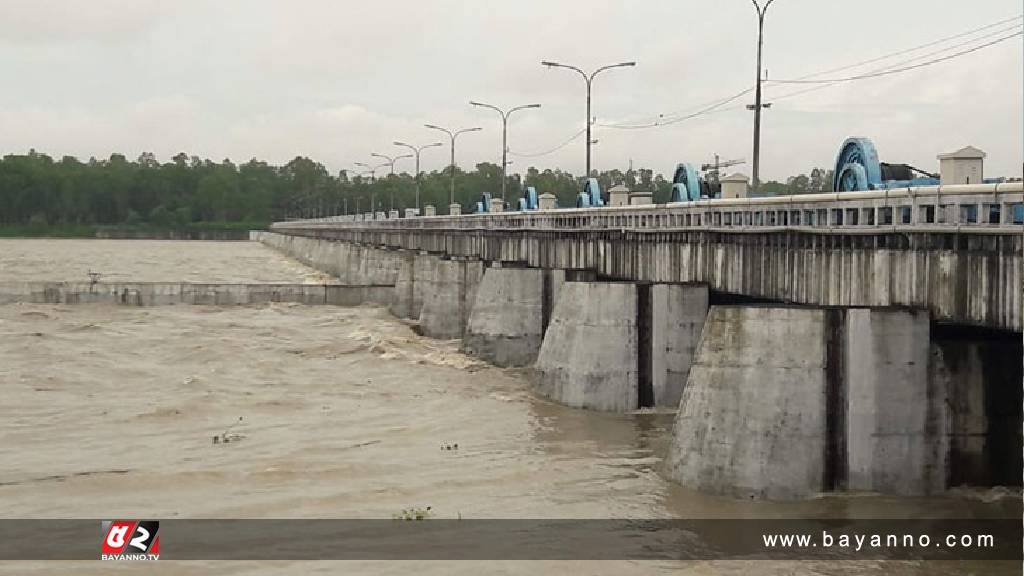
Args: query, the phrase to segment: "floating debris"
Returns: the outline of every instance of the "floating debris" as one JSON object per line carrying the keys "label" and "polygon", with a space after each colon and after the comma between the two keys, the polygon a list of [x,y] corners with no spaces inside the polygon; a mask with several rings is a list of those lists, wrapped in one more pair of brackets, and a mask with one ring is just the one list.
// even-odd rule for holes
{"label": "floating debris", "polygon": [[427,506],[426,508],[414,508],[404,509],[399,513],[393,515],[393,519],[397,520],[412,521],[421,521],[429,518],[433,515],[431,506]]}
{"label": "floating debris", "polygon": [[233,442],[237,442],[243,439],[244,435],[236,433],[232,433],[231,430],[236,426],[243,422],[244,417],[240,416],[237,421],[231,424],[225,431],[218,435],[213,436],[212,441],[213,445],[221,444],[225,444]]}

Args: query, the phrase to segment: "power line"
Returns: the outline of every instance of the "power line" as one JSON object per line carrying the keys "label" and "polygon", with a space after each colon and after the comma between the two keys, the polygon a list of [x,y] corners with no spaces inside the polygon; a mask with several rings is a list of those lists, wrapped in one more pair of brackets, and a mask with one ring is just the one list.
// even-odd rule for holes
{"label": "power line", "polygon": [[643,129],[656,127],[670,125],[704,115],[710,113],[723,106],[753,91],[753,88],[748,88],[734,95],[721,100],[717,101],[711,105],[691,114],[667,120],[660,119],[650,123],[629,125],[625,123],[615,124],[598,124],[599,127],[618,129]]}
{"label": "power line", "polygon": [[942,57],[913,65],[883,70],[865,74],[836,79],[814,80],[771,80],[770,83],[781,84],[833,84],[885,76],[917,69],[953,59],[997,44],[1023,34],[1024,30],[999,38],[993,41]]}
{"label": "power line", "polygon": [[572,136],[555,147],[546,151],[538,153],[517,153],[509,150],[509,154],[515,156],[529,158],[545,156],[553,153],[567,146],[585,133],[587,129],[583,128]]}
{"label": "power line", "polygon": [[913,52],[959,38],[971,35],[986,29],[993,28],[1012,21],[1020,20],[1024,18],[1024,14],[1018,14],[1016,16],[985,25],[971,30],[942,38],[920,45],[910,48],[897,51],[852,64],[842,66],[810,74],[797,78],[798,80],[802,80],[819,76],[885,60],[897,56]]}
{"label": "power line", "polygon": [[[967,36],[1012,22],[1020,21],[1024,17],[1024,13],[991,23],[963,32],[935,40],[913,47],[896,51],[856,63],[829,69],[801,77],[793,81],[768,81],[778,83],[796,83],[805,79],[889,59]],[[753,87],[731,97],[715,102],[711,105],[697,112],[676,118],[664,119],[669,114],[659,114],[653,121],[636,123],[598,124],[602,127],[620,129],[644,129],[670,125],[704,115],[714,111],[724,111],[717,108],[753,91]],[[898,63],[869,73],[838,81],[847,81],[906,71],[940,62],[976,50],[969,50],[958,54],[913,66],[896,69],[891,68],[902,63]],[[1018,28],[1019,24],[973,38],[965,42],[953,45],[906,60],[903,64],[969,44]],[[779,96],[776,100],[790,97],[820,89],[828,86],[818,86],[813,88]],[[824,84],[831,85],[838,82],[834,80],[820,80],[806,83]],[[988,45],[975,48],[980,49]],[[1009,38],[1000,38],[1001,41]]]}
{"label": "power line", "polygon": [[[863,76],[868,77],[872,77],[882,72],[888,73],[895,70],[894,67],[899,67],[923,58],[944,52],[952,49],[979,41],[992,36],[1004,33],[1017,28],[1019,24],[1010,28],[1004,29],[978,37],[966,42],[961,43],[921,55],[896,63],[873,70]],[[829,82],[822,80],[823,84],[800,90],[775,96],[772,99],[776,101],[785,99],[831,87],[844,82],[848,80],[837,80]],[[841,69],[856,67],[858,65],[851,65],[849,66],[833,69],[830,71],[835,71]],[[800,78],[799,80],[822,74],[821,72]],[[937,62],[931,62],[927,63],[922,63],[920,67],[925,65],[929,65]],[[872,61],[876,61],[887,58],[887,57],[873,59]],[[1002,38],[997,41],[1002,41],[1007,38]],[[979,46],[978,50],[985,46]]]}
{"label": "power line", "polygon": [[[1023,30],[965,50],[916,64],[903,66],[908,63],[982,40],[1018,28],[1020,24],[985,34],[957,44],[924,54],[863,74],[835,79],[807,80],[816,76],[866,65],[909,53],[967,36],[1024,18],[1024,13],[964,32],[942,38],[910,48],[904,49],[852,64],[829,69],[790,80],[768,80],[771,84],[815,84],[814,87],[774,97],[773,100],[779,100],[823,89],[841,83],[901,73],[936,64],[975,52],[1024,34]],[[646,129],[667,126],[713,113],[744,109],[741,107],[719,108],[753,91],[755,88],[749,88],[726,98],[715,101],[695,112],[682,116],[665,119],[666,115],[674,117],[675,113],[659,114],[654,121],[638,124],[623,123],[595,125],[604,128],[630,130]],[[538,157],[548,155],[565,147],[577,139],[585,132],[585,128],[554,148],[544,152],[533,154],[509,153],[521,157]]]}
{"label": "power line", "polygon": [[688,113],[692,110],[697,110],[701,111],[708,107],[713,109],[754,90],[752,87],[737,95],[713,100],[687,107],[681,110],[649,116],[644,116],[631,121],[626,121],[610,124],[599,124],[599,126],[606,127],[629,127],[649,124],[654,125],[677,119],[682,114],[693,115]]}

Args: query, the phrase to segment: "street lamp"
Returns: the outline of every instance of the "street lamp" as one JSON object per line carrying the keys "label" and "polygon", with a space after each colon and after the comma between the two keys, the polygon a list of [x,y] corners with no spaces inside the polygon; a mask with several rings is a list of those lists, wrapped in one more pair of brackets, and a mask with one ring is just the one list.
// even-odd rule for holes
{"label": "street lamp", "polygon": [[587,144],[586,151],[586,177],[589,178],[591,170],[591,129],[592,125],[591,112],[591,94],[592,82],[595,76],[601,72],[610,69],[620,67],[632,67],[636,65],[636,62],[627,62],[600,67],[588,75],[582,70],[574,66],[548,61],[543,61],[541,64],[550,68],[557,67],[564,68],[575,71],[583,77],[586,82],[587,94],[586,98],[587,114],[586,139]]}
{"label": "street lamp", "polygon": [[[759,164],[760,142],[760,124],[762,108],[768,108],[770,104],[762,104],[762,60],[763,28],[765,13],[774,0],[767,0],[763,7],[759,5],[758,0],[751,0],[758,14],[759,25],[758,32],[757,69],[755,103],[753,107],[755,116],[754,123],[753,150],[753,165],[752,190],[757,192],[759,185]],[[748,104],[747,109],[752,108]]]}
{"label": "street lamp", "polygon": [[397,146],[405,147],[413,151],[415,156],[415,168],[416,206],[417,214],[419,214],[420,208],[420,154],[424,149],[443,145],[443,143],[438,142],[417,147],[400,141],[395,141],[393,144]]}
{"label": "street lamp", "polygon": [[[390,166],[390,176],[394,176],[394,164],[398,159],[410,158],[413,156],[409,154],[392,157],[377,153],[371,153],[371,156],[381,158],[387,160],[386,165]],[[390,187],[390,211],[394,211],[394,188]]]}
{"label": "street lamp", "polygon": [[383,164],[375,166],[371,166],[364,163],[356,162],[353,164],[364,168],[367,170],[363,174],[367,172],[371,174],[370,199],[370,210],[373,215],[373,218],[376,219],[375,185],[376,180],[375,177],[375,172],[379,169],[389,164]]}
{"label": "street lamp", "polygon": [[359,162],[355,162],[354,165],[366,169],[358,175],[362,176],[368,173],[371,175],[371,181],[375,183],[375,172],[377,168],[364,163]]}
{"label": "street lamp", "polygon": [[454,132],[446,128],[430,124],[425,124],[425,127],[441,131],[449,135],[451,142],[451,174],[450,197],[450,204],[454,204],[455,171],[456,167],[455,162],[455,141],[458,135],[468,132],[482,131],[482,128],[477,127],[458,130]]}
{"label": "street lamp", "polygon": [[390,175],[394,175],[394,164],[397,160],[407,158],[412,158],[412,155],[403,155],[392,157],[385,155],[377,153],[371,153],[371,157],[377,157],[388,161],[383,165],[390,166]]}
{"label": "street lamp", "polygon": [[507,111],[507,112],[495,106],[489,104],[472,101],[469,103],[474,106],[482,107],[491,109],[501,114],[503,125],[502,167],[501,197],[504,202],[506,199],[506,173],[508,161],[507,158],[508,147],[507,142],[508,118],[514,111],[531,108],[540,108],[541,104],[533,104],[517,106]]}

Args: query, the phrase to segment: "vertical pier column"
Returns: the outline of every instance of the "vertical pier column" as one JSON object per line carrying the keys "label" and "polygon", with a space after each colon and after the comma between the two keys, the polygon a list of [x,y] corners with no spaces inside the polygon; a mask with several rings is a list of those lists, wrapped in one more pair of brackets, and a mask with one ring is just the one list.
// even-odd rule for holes
{"label": "vertical pier column", "polygon": [[566,282],[558,289],[558,295],[536,363],[536,388],[539,393],[568,406],[606,411],[622,412],[635,409],[638,405],[637,340],[637,286],[629,283]]}
{"label": "vertical pier column", "polygon": [[542,344],[544,329],[543,323],[544,297],[544,271],[540,269],[494,267],[486,270],[476,294],[463,343],[464,350],[498,366],[528,366],[534,362]]}
{"label": "vertical pier column", "polygon": [[422,332],[427,336],[440,339],[455,339],[463,337],[480,280],[483,274],[483,263],[478,260],[455,259],[446,260],[427,256],[429,262],[424,268],[424,276],[416,279],[423,284],[423,300],[419,320]]}
{"label": "vertical pier column", "polygon": [[771,307],[712,306],[703,329],[703,335],[681,399],[667,461],[668,475],[680,484],[703,491],[747,498],[791,499],[807,497],[821,491],[826,475],[826,450],[829,445],[826,417],[826,373],[829,367],[829,331],[826,310]]}
{"label": "vertical pier column", "polygon": [[417,302],[417,284],[416,267],[419,256],[416,252],[400,251],[397,257],[397,271],[394,290],[394,297],[390,309],[391,313],[400,318],[414,319],[419,317],[421,302]]}
{"label": "vertical pier column", "polygon": [[946,384],[933,377],[931,367],[930,321],[927,312],[901,309],[863,309],[715,306],[711,310],[680,404],[668,458],[668,475],[683,485],[705,491],[743,497],[797,499],[832,490],[862,490],[901,495],[930,494],[944,489],[948,460]]}
{"label": "vertical pier column", "polygon": [[653,393],[653,405],[661,407],[678,407],[684,386],[686,382],[708,313],[708,286],[699,284],[656,284],[651,286],[651,374]]}
{"label": "vertical pier column", "polygon": [[929,379],[930,341],[930,320],[926,311],[886,309],[852,309],[847,311],[846,337],[847,411],[847,428],[848,488],[902,495],[924,495],[945,489],[947,447],[945,441],[946,391]]}

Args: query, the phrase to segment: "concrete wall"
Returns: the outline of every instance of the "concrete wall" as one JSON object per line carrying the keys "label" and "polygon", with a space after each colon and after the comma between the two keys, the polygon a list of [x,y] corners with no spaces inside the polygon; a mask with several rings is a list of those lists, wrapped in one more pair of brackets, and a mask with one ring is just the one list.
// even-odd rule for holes
{"label": "concrete wall", "polygon": [[103,303],[144,306],[183,304],[218,305],[236,305],[272,302],[293,302],[311,305],[329,305],[354,306],[366,303],[385,303],[390,301],[393,290],[392,286],[355,286],[300,284],[212,284],[147,282],[143,283],[37,282],[0,282],[0,305],[23,302],[30,303]]}
{"label": "concrete wall", "polygon": [[706,285],[659,284],[651,287],[652,309],[652,338],[651,342],[652,382],[655,406],[678,407],[708,312],[708,289]]}
{"label": "concrete wall", "polygon": [[703,491],[747,498],[791,499],[808,497],[822,490],[826,463],[826,382],[828,329],[825,310],[759,307],[714,307],[710,310],[674,425],[672,442],[666,465],[667,474],[682,485]]}
{"label": "concrete wall", "polygon": [[620,412],[636,409],[638,404],[636,308],[637,304],[637,287],[627,283],[567,282],[561,288],[535,366],[536,370],[535,387],[540,394],[571,407]]}
{"label": "concrete wall", "polygon": [[423,334],[437,339],[456,339],[464,336],[478,287],[484,271],[483,262],[464,260],[446,260],[431,256],[423,256],[427,261],[422,268],[423,276],[417,278],[417,285],[422,285],[422,304],[419,319],[420,328]]}
{"label": "concrete wall", "polygon": [[267,232],[254,232],[250,234],[264,244],[283,252],[307,265],[338,278],[342,284],[353,285],[396,285],[405,258],[401,252],[343,242],[339,242]]}
{"label": "concrete wall", "polygon": [[399,318],[418,319],[422,303],[421,292],[417,292],[417,283],[416,266],[419,255],[413,252],[403,251],[398,254],[399,267],[396,277],[393,299],[390,308],[391,313]]}
{"label": "concrete wall", "polygon": [[930,321],[926,312],[888,309],[852,309],[846,313],[846,384],[847,391],[846,446],[849,489],[908,495],[927,494],[944,490],[946,479],[945,391],[931,381],[929,374],[930,346]]}
{"label": "concrete wall", "polygon": [[929,309],[934,320],[1018,331],[1022,330],[1022,297],[1024,236],[1019,234],[957,235],[921,232],[888,233],[875,231],[841,234],[790,231],[733,233],[711,231],[529,230],[399,230],[341,229],[333,230],[294,230],[289,233],[330,236],[339,239],[488,260],[520,261],[537,268],[592,269],[605,278],[654,283],[707,283],[712,290],[766,299],[810,305],[862,307],[898,306]]}
{"label": "concrete wall", "polygon": [[463,343],[464,350],[499,366],[527,366],[534,363],[543,341],[544,271],[538,269],[506,268],[491,267],[486,270],[476,294]]}

